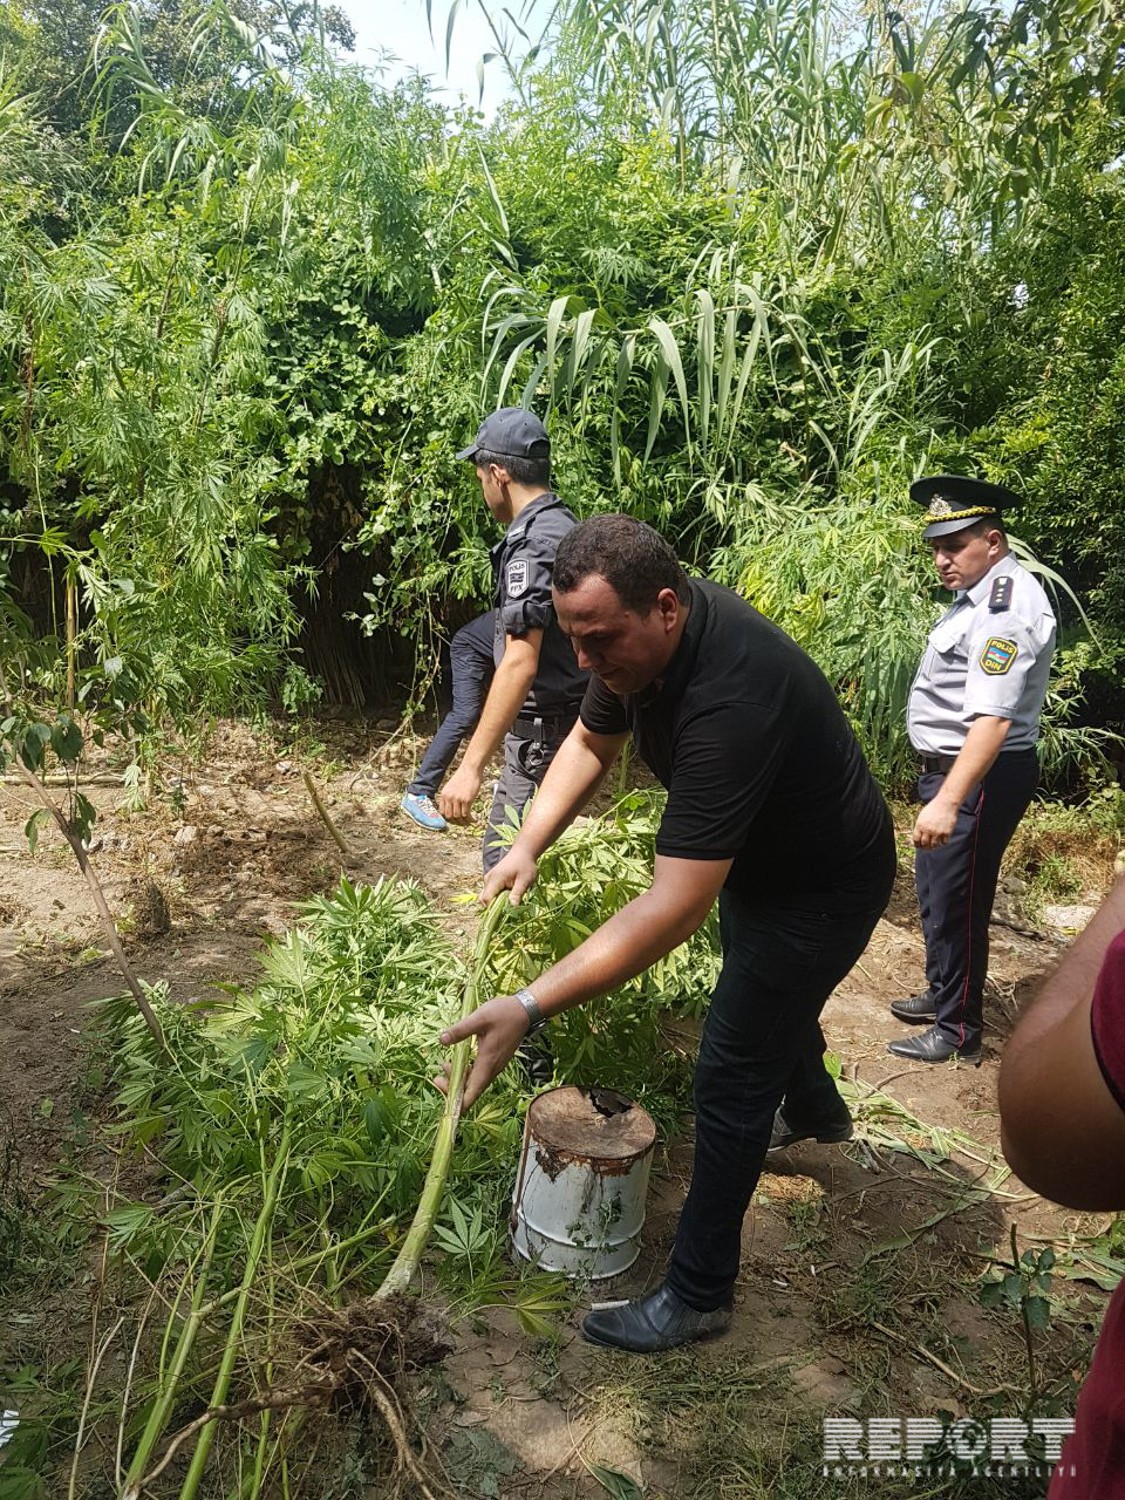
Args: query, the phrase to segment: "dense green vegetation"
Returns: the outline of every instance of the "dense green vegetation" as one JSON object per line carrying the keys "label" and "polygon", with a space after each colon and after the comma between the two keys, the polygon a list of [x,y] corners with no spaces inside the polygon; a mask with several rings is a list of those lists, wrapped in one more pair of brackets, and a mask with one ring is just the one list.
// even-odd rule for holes
{"label": "dense green vegetation", "polygon": [[62,700],[70,594],[71,661],[146,708],[147,722],[279,699],[294,708],[321,690],[355,702],[429,674],[436,636],[486,591],[488,527],[469,472],[451,458],[484,409],[501,400],[534,403],[554,430],[558,486],[580,511],[624,507],[661,526],[693,564],[742,589],[810,648],[829,671],[888,777],[903,771],[901,705],[934,598],[905,489],[920,469],[980,469],[1027,495],[1018,534],[1077,591],[1095,632],[1064,599],[1067,628],[1049,746],[1058,762],[1125,718],[1114,669],[1125,641],[1121,429],[1125,410],[1122,24],[1115,6],[1085,0],[1020,0],[1011,10],[949,5],[924,24],[827,3],[752,7],[737,0],[560,0],[543,46],[530,49],[506,21],[510,98],[495,120],[439,106],[417,81],[391,89],[343,60],[349,30],[339,14],[242,0],[222,6],[151,0],[110,10],[78,0],[0,3],[0,599],[7,643],[19,638],[22,685]]}

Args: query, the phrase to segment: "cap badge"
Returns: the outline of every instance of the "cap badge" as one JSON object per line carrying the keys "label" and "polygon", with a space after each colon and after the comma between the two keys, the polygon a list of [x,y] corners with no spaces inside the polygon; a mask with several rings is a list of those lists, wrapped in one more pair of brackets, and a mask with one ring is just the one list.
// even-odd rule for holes
{"label": "cap badge", "polygon": [[949,501],[941,497],[935,497],[930,501],[929,513],[929,517],[937,519],[950,516],[953,512],[953,508]]}

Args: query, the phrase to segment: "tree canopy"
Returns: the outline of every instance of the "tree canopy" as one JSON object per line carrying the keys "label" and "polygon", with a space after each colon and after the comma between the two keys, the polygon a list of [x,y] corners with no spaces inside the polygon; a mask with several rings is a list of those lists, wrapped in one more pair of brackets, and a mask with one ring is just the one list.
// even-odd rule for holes
{"label": "tree canopy", "polygon": [[[434,635],[487,593],[488,522],[468,469],[451,458],[489,406],[525,401],[551,424],[557,485],[580,513],[624,508],[661,528],[689,563],[742,590],[820,659],[889,778],[905,771],[901,708],[936,596],[906,486],[927,469],[985,473],[1026,497],[1015,530],[1043,566],[1071,585],[1048,743],[1055,764],[1091,759],[1125,717],[1115,672],[1125,641],[1121,425],[1125,410],[1124,26],[1113,4],[1074,0],[944,6],[923,23],[832,1],[558,0],[541,43],[496,27],[511,94],[495,119],[439,105],[420,80],[391,86],[343,58],[353,39],[342,14],[263,0],[147,0],[101,13],[82,0],[0,5],[0,593],[10,638],[38,644],[39,680],[62,671],[66,588],[77,591],[78,652],[95,679],[113,662],[158,714],[314,693],[301,663],[346,697],[369,690],[362,635],[431,657]],[[327,611],[352,622],[326,646],[315,637]]]}

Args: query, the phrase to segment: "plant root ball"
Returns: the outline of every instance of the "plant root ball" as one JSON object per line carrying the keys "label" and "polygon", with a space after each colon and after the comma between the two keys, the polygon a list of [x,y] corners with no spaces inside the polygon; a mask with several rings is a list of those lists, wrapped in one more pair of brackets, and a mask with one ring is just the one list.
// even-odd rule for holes
{"label": "plant root ball", "polygon": [[360,1406],[370,1397],[372,1381],[395,1390],[404,1377],[442,1360],[453,1348],[447,1329],[408,1292],[389,1297],[366,1299],[302,1322],[295,1331],[297,1343],[302,1350],[301,1366],[326,1378],[333,1394],[332,1405]]}
{"label": "plant root ball", "polygon": [[150,939],[164,935],[170,930],[171,924],[167,901],[164,892],[158,884],[149,878],[140,876],[129,883],[127,894],[131,909],[135,935],[142,939]]}

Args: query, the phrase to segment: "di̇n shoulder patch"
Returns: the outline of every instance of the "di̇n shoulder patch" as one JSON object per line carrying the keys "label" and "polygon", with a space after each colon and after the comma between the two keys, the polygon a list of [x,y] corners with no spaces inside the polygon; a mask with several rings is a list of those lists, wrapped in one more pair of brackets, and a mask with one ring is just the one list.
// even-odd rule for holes
{"label": "di\u0307n shoulder patch", "polygon": [[1013,578],[1009,575],[1001,575],[995,579],[991,587],[988,607],[990,612],[1003,612],[1010,608],[1013,590]]}
{"label": "di\u0307n shoulder patch", "polygon": [[512,561],[507,565],[506,574],[506,590],[508,595],[513,598],[521,596],[526,590],[528,586],[528,563],[526,558]]}
{"label": "di\u0307n shoulder patch", "polygon": [[990,675],[1003,675],[1007,673],[1018,656],[1018,646],[1016,642],[1005,638],[992,637],[986,642],[979,659],[983,671]]}

